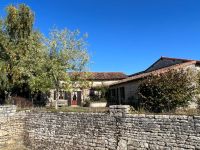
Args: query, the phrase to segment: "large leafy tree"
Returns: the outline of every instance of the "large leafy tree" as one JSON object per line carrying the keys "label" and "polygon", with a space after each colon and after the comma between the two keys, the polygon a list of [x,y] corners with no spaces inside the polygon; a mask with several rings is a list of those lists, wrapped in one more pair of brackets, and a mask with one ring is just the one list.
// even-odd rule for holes
{"label": "large leafy tree", "polygon": [[38,74],[43,80],[44,78],[43,72],[41,72],[43,66],[45,55],[44,47],[41,41],[42,36],[38,32],[33,29],[34,18],[34,14],[28,6],[22,4],[17,7],[11,5],[7,7],[7,15],[5,19],[1,20],[0,29],[0,68],[2,71],[1,84],[6,86],[1,86],[3,87],[9,101],[11,100],[11,96],[13,93],[13,88],[17,86],[17,87],[24,86],[29,87],[33,90],[39,89],[38,82],[34,82],[35,80],[39,80]]}
{"label": "large leafy tree", "polygon": [[194,97],[197,91],[198,86],[197,81],[197,73],[190,69],[185,70],[181,69],[177,70],[169,70],[168,72],[155,75],[152,75],[143,80],[140,85],[138,89],[139,99],[141,104],[140,106],[144,108],[146,110],[153,112],[163,112],[175,110],[178,106],[179,107],[187,106],[189,101],[191,101]]}
{"label": "large leafy tree", "polygon": [[50,34],[50,38],[46,40],[46,45],[48,49],[48,72],[50,78],[49,79],[53,88],[56,92],[56,100],[55,107],[57,110],[57,105],[59,94],[60,89],[71,90],[73,85],[70,77],[68,73],[66,72],[79,72],[85,70],[89,59],[89,57],[87,52],[87,48],[85,40],[85,36],[81,36],[78,30],[74,31],[66,30],[68,29],[62,30],[53,29]]}
{"label": "large leafy tree", "polygon": [[[71,78],[68,76],[67,71],[79,72],[85,70],[88,60],[87,45],[86,47],[85,37],[80,35],[79,31],[61,30],[61,31],[54,29],[50,34],[49,38],[45,38],[38,32],[33,29],[34,18],[34,14],[28,6],[22,4],[17,7],[12,5],[7,8],[7,15],[4,19],[0,21],[0,65],[1,75],[0,79],[1,87],[0,91],[5,91],[9,101],[10,100],[14,90],[13,89],[17,87],[26,87],[30,90],[31,96],[38,92],[46,92],[52,89],[56,89],[57,96],[56,107],[57,109],[58,94],[60,89],[72,89],[73,86]],[[84,80],[81,78],[79,85],[83,85]]]}

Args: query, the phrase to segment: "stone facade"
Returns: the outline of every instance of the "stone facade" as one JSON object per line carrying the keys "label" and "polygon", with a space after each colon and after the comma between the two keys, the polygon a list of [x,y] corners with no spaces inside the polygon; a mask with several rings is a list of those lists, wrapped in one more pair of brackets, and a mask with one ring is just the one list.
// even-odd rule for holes
{"label": "stone facade", "polygon": [[[64,113],[36,112],[16,113],[10,116],[5,114],[8,118],[1,122],[0,147],[7,145],[11,142],[15,141],[16,143],[20,142],[25,145],[27,149],[40,150],[78,150],[83,149],[94,150],[119,150],[150,149],[154,150],[159,149],[171,150],[172,149],[189,149],[194,150],[200,149],[200,116],[170,115],[156,115],[134,114],[129,113],[130,106],[112,106],[110,109],[110,113]],[[11,122],[5,125],[1,124],[8,122],[9,119]],[[1,131],[6,131],[6,134]]]}
{"label": "stone facade", "polygon": [[[69,102],[70,101],[72,100],[74,94],[78,95],[77,94],[77,92],[81,92],[81,100],[80,104],[77,105],[80,105],[85,101],[83,100],[90,99],[90,95],[91,89],[95,89],[97,87],[101,87],[108,86],[112,84],[117,82],[119,80],[103,80],[101,81],[88,81],[89,87],[84,89],[73,89],[70,94],[70,92],[66,92],[69,94],[65,97],[65,92],[63,89],[62,92],[61,92],[63,96],[61,96],[62,98],[59,98],[58,105],[61,106],[66,106],[70,105]],[[51,105],[55,105],[55,98],[54,94],[55,90],[50,90],[49,102],[48,105],[53,104]],[[59,92],[59,97],[60,97],[60,93]],[[101,94],[100,92],[99,94]]]}
{"label": "stone facade", "polygon": [[[145,78],[136,78],[138,79],[134,79],[127,82],[121,82],[116,84],[110,85],[109,89],[110,91],[110,96],[109,100],[111,104],[120,104],[133,105],[139,101],[138,96],[138,88],[140,84]],[[157,62],[144,72],[148,72],[147,73],[152,71],[163,67],[163,68],[169,65],[172,65],[177,64],[177,63],[182,60],[174,60],[176,61],[170,60],[165,60],[165,59]],[[197,74],[200,70],[200,64],[190,64],[192,65],[188,65],[180,69],[189,69],[194,72],[193,73],[193,74]],[[196,100],[194,98],[193,101],[189,103],[189,108],[196,108],[197,106]],[[123,99],[120,92],[120,90],[121,88],[124,88],[124,94]],[[144,73],[143,71],[142,75]],[[134,76],[130,77],[131,78]]]}

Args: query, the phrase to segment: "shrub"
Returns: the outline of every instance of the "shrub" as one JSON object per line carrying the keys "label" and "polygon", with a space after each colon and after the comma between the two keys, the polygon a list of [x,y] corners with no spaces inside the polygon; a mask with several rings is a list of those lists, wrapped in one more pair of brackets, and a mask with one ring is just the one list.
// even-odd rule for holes
{"label": "shrub", "polygon": [[199,86],[198,91],[198,95],[196,97],[197,106],[197,110],[200,114],[200,72],[199,70],[198,77],[198,84]]}
{"label": "shrub", "polygon": [[184,70],[180,69],[182,70],[169,70],[168,72],[155,75],[152,75],[143,80],[139,86],[138,91],[138,95],[141,102],[141,107],[151,112],[168,112],[174,110],[178,107],[183,107],[188,105],[188,102],[192,100],[197,91],[197,77],[195,73],[190,69]]}
{"label": "shrub", "polygon": [[199,113],[200,111],[200,97],[197,97],[197,109]]}
{"label": "shrub", "polygon": [[82,107],[89,107],[91,102],[90,99],[86,99],[84,100],[82,105],[84,106]]}
{"label": "shrub", "polygon": [[108,95],[107,96],[108,92],[108,87],[104,85],[98,87],[96,87],[92,89],[94,91],[92,92],[91,92],[89,96],[90,96],[90,101],[96,102],[94,101],[98,102],[103,101],[107,101]]}

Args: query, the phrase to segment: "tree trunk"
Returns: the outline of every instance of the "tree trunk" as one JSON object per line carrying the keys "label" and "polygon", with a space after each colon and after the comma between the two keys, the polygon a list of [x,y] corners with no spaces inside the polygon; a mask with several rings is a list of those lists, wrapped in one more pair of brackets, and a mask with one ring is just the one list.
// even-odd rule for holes
{"label": "tree trunk", "polygon": [[56,111],[58,109],[58,105],[59,95],[59,91],[57,87],[56,92],[56,96],[55,107]]}
{"label": "tree trunk", "polygon": [[6,98],[7,96],[6,100],[7,104],[11,104],[10,105],[15,103],[13,102],[12,101],[11,92],[10,91],[8,92]]}
{"label": "tree trunk", "polygon": [[31,96],[32,108],[34,107],[34,99],[32,95]]}

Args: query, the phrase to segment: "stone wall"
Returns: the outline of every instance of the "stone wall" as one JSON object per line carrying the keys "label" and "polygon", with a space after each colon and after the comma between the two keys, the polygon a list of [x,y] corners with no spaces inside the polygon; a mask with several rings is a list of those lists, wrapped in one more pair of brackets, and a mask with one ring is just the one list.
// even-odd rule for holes
{"label": "stone wall", "polygon": [[[170,115],[156,115],[134,114],[129,114],[128,110],[130,106],[111,106],[110,113],[62,113],[40,112],[13,112],[16,110],[9,109],[2,111],[4,115],[1,115],[0,138],[0,149],[11,143],[18,143],[25,144],[27,149],[40,150],[59,150],[63,149],[72,150],[88,149],[103,150],[120,150],[143,149],[185,149],[200,149],[200,116]],[[14,145],[14,150],[16,150],[16,146]]]}
{"label": "stone wall", "polygon": [[111,117],[107,114],[89,113],[33,113],[28,116],[26,123],[26,131],[25,135],[28,136],[24,139],[28,139],[25,144],[31,149],[42,149],[40,150],[47,149],[65,149],[69,150],[92,149],[117,149],[117,138],[116,140],[117,128],[115,117]]}
{"label": "stone wall", "polygon": [[7,105],[9,106],[0,106],[0,149],[3,150],[14,149],[12,150],[22,149],[24,138],[24,126],[26,113],[24,112],[16,112],[16,106],[11,106]]}
{"label": "stone wall", "polygon": [[120,149],[154,149],[152,150],[159,149],[200,149],[200,116],[188,116],[166,115],[146,115],[142,114],[136,115],[126,115],[126,117],[120,119],[120,124],[119,128],[120,132]]}
{"label": "stone wall", "polygon": [[134,114],[127,114],[128,106],[112,106],[111,113],[71,113],[32,113],[27,117],[26,124],[26,134],[28,141],[25,143],[32,149],[60,149],[77,150],[82,149],[113,150],[150,149],[200,149],[200,116],[156,115]]}

